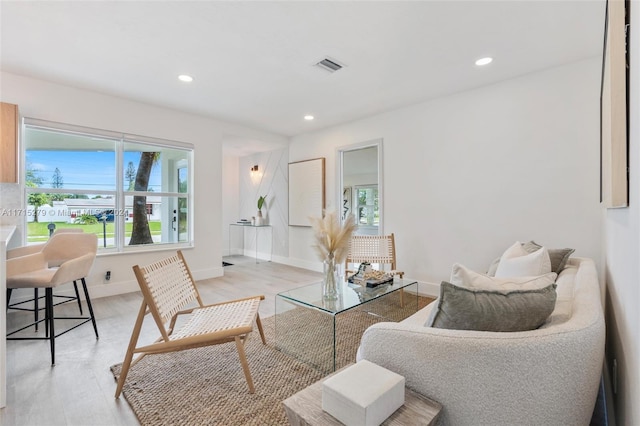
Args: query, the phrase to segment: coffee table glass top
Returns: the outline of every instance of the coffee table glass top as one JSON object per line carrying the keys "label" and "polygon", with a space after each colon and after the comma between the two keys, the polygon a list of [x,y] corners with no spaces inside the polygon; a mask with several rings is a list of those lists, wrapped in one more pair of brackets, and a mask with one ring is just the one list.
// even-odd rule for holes
{"label": "coffee table glass top", "polygon": [[395,278],[393,282],[388,284],[383,284],[373,288],[369,288],[356,284],[346,282],[342,283],[341,290],[337,300],[323,300],[322,295],[322,283],[320,282],[278,293],[278,297],[311,307],[319,309],[332,314],[336,314],[361,305],[390,293],[412,285],[416,284],[416,280],[411,280]]}

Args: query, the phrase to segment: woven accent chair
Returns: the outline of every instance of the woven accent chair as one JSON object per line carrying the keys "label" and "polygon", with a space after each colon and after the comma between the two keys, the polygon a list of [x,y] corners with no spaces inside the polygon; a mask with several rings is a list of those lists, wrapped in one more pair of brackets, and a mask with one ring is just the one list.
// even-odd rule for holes
{"label": "woven accent chair", "polygon": [[[53,235],[40,251],[7,260],[6,279],[7,290],[22,288],[45,288],[45,319],[37,319],[37,296],[34,300],[36,316],[34,322],[16,330],[7,333],[7,340],[49,340],[51,353],[51,364],[55,365],[55,338],[86,323],[91,322],[97,339],[98,335],[97,327],[85,279],[89,274],[97,253],[97,238],[96,234],[74,233],[61,233]],[[54,300],[53,289],[64,284],[77,281],[81,281],[90,316],[70,316],[58,317],[54,316]],[[17,333],[43,321],[45,322],[45,337],[12,337]],[[75,320],[76,324],[56,334],[54,320]]]}
{"label": "woven accent chair", "polygon": [[[33,299],[29,299],[14,303],[10,303],[12,292],[12,288],[7,288],[6,293],[7,309],[11,309],[25,311],[30,311],[34,312],[34,327],[36,332],[38,330],[39,318],[39,311],[46,309],[39,307],[39,301],[45,296],[39,296],[39,288],[34,288],[34,295]],[[54,240],[53,242],[49,241],[44,243],[34,244],[15,248],[7,251],[7,259],[11,259],[37,253],[45,250],[45,257],[49,254],[54,254],[59,250],[57,246],[61,244],[60,240]],[[77,280],[73,280],[73,285],[76,296],[59,295],[53,294],[54,298],[63,300],[53,305],[55,306],[76,300],[78,304],[80,316],[83,312],[81,301],[77,284]],[[52,255],[48,262],[49,268],[58,267],[65,261],[69,260],[75,256],[61,259],[59,255]],[[64,233],[80,233],[85,232],[81,229],[77,228],[62,228],[54,231],[53,235]],[[33,308],[24,307],[25,304],[33,303]]]}
{"label": "woven accent chair", "polygon": [[[345,274],[355,273],[355,270],[349,268],[351,264],[359,264],[365,262],[379,264],[381,269],[391,274],[397,275],[402,279],[404,272],[396,270],[396,257],[394,233],[388,235],[355,235],[350,239],[348,252],[345,263]],[[385,265],[389,265],[390,270],[385,270]]]}
{"label": "woven accent chair", "polygon": [[[256,322],[263,344],[267,344],[258,312],[259,305],[264,296],[257,296],[204,306],[192,276],[181,251],[177,251],[176,255],[143,267],[136,265],[133,269],[142,292],[143,299],[118,380],[115,398],[120,396],[129,370],[146,355],[178,351],[212,345],[231,342],[235,343],[250,393],[255,392],[244,350],[244,344]],[[140,347],[136,346],[145,317],[150,312],[161,334],[154,343]],[[174,330],[179,315],[190,314],[182,326]],[[186,305],[197,303],[197,307],[185,309]],[[140,354],[134,361],[133,357],[135,353]]]}
{"label": "woven accent chair", "polygon": [[[357,271],[357,267],[360,263],[367,262],[374,264],[378,264],[380,269],[390,274],[403,278],[405,272],[396,270],[396,259],[395,242],[394,233],[387,235],[355,235],[350,238],[348,252],[345,262],[345,280]],[[400,289],[401,306],[404,306],[404,291]],[[352,268],[355,264],[355,270]]]}

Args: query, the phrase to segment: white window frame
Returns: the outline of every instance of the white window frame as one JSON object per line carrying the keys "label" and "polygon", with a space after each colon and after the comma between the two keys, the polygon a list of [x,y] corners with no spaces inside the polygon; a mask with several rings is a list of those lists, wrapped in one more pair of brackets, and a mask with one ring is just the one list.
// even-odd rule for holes
{"label": "white window frame", "polygon": [[[114,140],[116,157],[115,190],[87,190],[60,188],[27,187],[25,182],[27,145],[24,140],[21,144],[20,179],[21,190],[24,195],[24,204],[27,208],[28,193],[55,193],[95,195],[110,195],[114,197],[114,210],[119,211],[125,211],[125,196],[132,196],[139,195],[146,196],[186,198],[187,202],[187,239],[183,242],[163,242],[155,244],[141,244],[132,246],[125,244],[125,220],[123,215],[114,216],[115,244],[111,247],[102,247],[99,243],[98,250],[98,255],[165,250],[174,250],[180,248],[194,247],[194,213],[193,208],[194,198],[194,148],[192,144],[111,131],[72,125],[25,117],[22,119],[21,134],[24,139],[27,128],[39,128],[45,130]],[[187,159],[180,164],[188,166],[187,193],[180,193],[179,188],[174,192],[126,191],[124,187],[124,171],[125,165],[123,159],[124,146],[128,143],[143,144],[152,147],[182,150],[187,152]],[[24,219],[24,227],[23,244],[27,244],[27,215]],[[163,224],[171,225],[170,218],[163,219]]]}

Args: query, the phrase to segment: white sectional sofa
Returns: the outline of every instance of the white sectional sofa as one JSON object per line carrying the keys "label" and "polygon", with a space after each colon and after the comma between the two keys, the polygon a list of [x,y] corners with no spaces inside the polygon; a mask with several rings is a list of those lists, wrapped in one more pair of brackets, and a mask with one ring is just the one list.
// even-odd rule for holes
{"label": "white sectional sofa", "polygon": [[366,359],[404,376],[408,387],[444,405],[439,424],[460,426],[473,425],[588,425],[595,405],[604,357],[605,325],[597,273],[593,260],[584,258],[571,258],[557,280],[557,298],[555,309],[544,325],[535,330],[515,332],[496,332],[442,329],[424,326],[435,302],[400,323],[378,323],[367,329],[362,338],[357,359]]}

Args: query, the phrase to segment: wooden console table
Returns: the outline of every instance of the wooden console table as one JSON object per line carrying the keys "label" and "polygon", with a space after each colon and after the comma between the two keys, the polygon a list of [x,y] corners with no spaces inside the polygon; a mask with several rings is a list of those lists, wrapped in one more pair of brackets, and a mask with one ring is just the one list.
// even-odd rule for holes
{"label": "wooden console table", "polygon": [[[337,426],[343,425],[337,419],[322,410],[322,384],[330,375],[315,383],[283,401],[284,406],[289,423],[294,426],[312,426],[316,425]],[[403,426],[410,425],[435,425],[442,408],[441,404],[431,400],[405,387],[405,404],[381,424],[386,425]]]}

